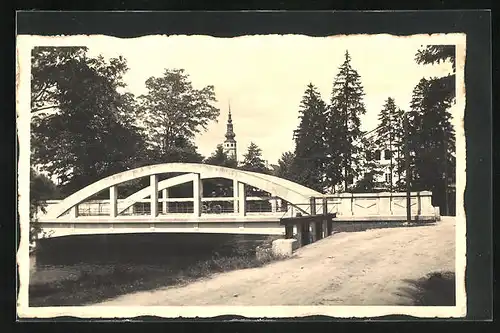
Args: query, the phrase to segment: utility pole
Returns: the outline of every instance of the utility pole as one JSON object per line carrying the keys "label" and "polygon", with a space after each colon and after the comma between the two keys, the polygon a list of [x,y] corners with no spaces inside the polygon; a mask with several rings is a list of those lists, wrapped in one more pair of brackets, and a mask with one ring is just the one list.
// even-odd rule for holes
{"label": "utility pole", "polygon": [[403,119],[405,141],[404,146],[405,163],[406,181],[406,208],[407,222],[410,223],[411,221],[411,202],[410,183],[411,179],[410,174],[410,162],[409,139],[409,126],[408,121],[409,123],[408,117],[406,112]]}

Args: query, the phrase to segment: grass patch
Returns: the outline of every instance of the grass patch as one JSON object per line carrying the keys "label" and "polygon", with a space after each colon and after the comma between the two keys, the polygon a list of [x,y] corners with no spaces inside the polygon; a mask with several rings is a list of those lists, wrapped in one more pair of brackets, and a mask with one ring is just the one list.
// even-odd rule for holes
{"label": "grass patch", "polygon": [[424,277],[417,280],[404,280],[408,285],[407,287],[401,288],[401,295],[408,298],[412,301],[412,305],[419,306],[452,306],[456,305],[455,284],[455,272],[433,272]]}
{"label": "grass patch", "polygon": [[233,256],[215,254],[209,260],[202,260],[183,267],[175,267],[164,265],[136,265],[110,264],[95,266],[81,265],[76,278],[60,280],[48,283],[30,285],[29,292],[30,306],[83,306],[98,303],[122,295],[139,291],[153,290],[163,287],[186,284],[211,275],[235,270],[260,267],[274,261],[285,259],[283,256],[275,255],[270,251],[265,251],[256,257],[255,251],[250,251],[246,248],[238,248]]}
{"label": "grass patch", "polygon": [[414,222],[408,223],[405,221],[388,221],[366,222],[359,222],[335,221],[332,226],[332,231],[336,233],[345,232],[361,232],[374,229],[399,228],[417,227],[428,226],[436,224],[435,222]]}

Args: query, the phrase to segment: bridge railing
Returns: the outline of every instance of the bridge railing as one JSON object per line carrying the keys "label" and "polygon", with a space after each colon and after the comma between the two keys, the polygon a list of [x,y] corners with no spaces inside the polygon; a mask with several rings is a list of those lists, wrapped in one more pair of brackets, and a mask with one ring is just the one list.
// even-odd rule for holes
{"label": "bridge railing", "polygon": [[[376,216],[406,216],[406,193],[400,192],[382,192],[380,193],[344,193],[314,197],[310,199],[315,202],[316,212],[320,212],[323,208],[321,203],[326,202],[326,211],[329,213],[336,213],[337,217],[354,217],[359,216],[363,217]],[[411,212],[412,216],[431,217],[439,218],[439,211],[431,204],[432,196],[432,192],[428,191],[423,191],[419,192],[410,192],[410,198]]]}

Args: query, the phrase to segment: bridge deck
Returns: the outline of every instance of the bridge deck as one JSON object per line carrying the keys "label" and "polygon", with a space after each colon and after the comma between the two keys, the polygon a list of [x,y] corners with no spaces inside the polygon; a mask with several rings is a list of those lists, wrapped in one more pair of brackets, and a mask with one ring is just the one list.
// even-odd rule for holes
{"label": "bridge deck", "polygon": [[248,214],[244,216],[236,214],[207,214],[198,217],[192,214],[177,214],[159,215],[155,217],[148,215],[140,215],[111,217],[107,216],[81,216],[74,218],[69,217],[65,218],[60,218],[54,219],[41,217],[38,221],[42,223],[108,223],[112,224],[131,223],[138,223],[142,222],[151,223],[206,223],[243,222],[247,223],[274,222],[279,222],[285,213],[279,212],[281,213],[255,214],[257,215]]}

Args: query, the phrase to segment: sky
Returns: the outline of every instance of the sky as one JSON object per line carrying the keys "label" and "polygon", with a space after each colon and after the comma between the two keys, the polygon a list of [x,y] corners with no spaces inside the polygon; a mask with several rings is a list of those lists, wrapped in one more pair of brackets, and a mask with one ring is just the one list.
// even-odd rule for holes
{"label": "sky", "polygon": [[365,35],[334,37],[311,37],[295,35],[268,35],[230,38],[218,38],[207,36],[153,36],[134,39],[121,39],[109,37],[93,38],[89,46],[89,55],[101,55],[106,58],[121,56],[126,58],[129,69],[124,78],[128,90],[136,95],[146,93],[145,81],[152,76],[160,77],[165,69],[185,69],[194,87],[200,89],[208,85],[214,85],[217,101],[216,105],[221,112],[218,122],[211,123],[206,131],[197,136],[195,141],[201,154],[209,156],[224,139],[228,108],[230,102],[240,161],[252,141],[262,149],[263,158],[270,163],[276,163],[282,153],[294,149],[293,131],[298,125],[300,103],[307,85],[312,82],[317,88],[325,102],[329,101],[333,82],[340,66],[344,62],[346,49],[351,54],[351,66],[358,71],[365,93],[364,102],[368,113],[361,119],[363,131],[377,127],[377,116],[387,98],[392,96],[400,108],[408,109],[413,89],[422,77],[443,76],[452,70],[449,64],[434,65],[417,65],[414,59],[416,52],[424,44],[432,43],[430,39],[420,38],[396,37],[385,35]]}

